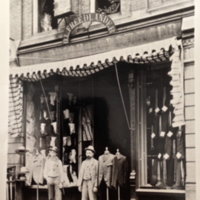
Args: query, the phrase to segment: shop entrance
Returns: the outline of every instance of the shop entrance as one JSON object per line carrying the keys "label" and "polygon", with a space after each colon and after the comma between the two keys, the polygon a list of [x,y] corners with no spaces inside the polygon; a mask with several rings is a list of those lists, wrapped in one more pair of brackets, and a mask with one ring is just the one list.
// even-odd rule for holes
{"label": "shop entrance", "polygon": [[[120,96],[115,69],[111,67],[92,75],[85,77],[68,77],[56,75],[36,82],[25,82],[25,106],[26,124],[25,128],[26,132],[26,148],[30,150],[26,157],[26,165],[28,168],[31,163],[31,157],[40,154],[44,157],[48,156],[48,147],[54,145],[59,148],[59,156],[63,163],[66,174],[65,190],[75,188],[74,193],[79,192],[76,190],[78,174],[81,162],[85,159],[84,149],[89,145],[94,145],[96,152],[95,157],[97,160],[99,156],[104,153],[106,146],[111,153],[115,154],[117,149],[130,160],[130,134]],[[130,66],[119,62],[118,67],[119,80],[123,98],[127,114],[129,117],[129,106],[128,75],[130,70]],[[45,188],[46,184],[45,181],[33,176],[29,183],[29,190],[39,184],[39,188]],[[67,194],[65,199],[68,199]],[[74,198],[76,199],[76,194]]]}

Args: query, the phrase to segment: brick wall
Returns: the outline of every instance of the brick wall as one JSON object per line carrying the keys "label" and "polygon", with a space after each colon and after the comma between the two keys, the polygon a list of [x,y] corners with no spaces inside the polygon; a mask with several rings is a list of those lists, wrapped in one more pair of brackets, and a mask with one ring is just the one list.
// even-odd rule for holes
{"label": "brick wall", "polygon": [[73,0],[72,2],[71,0],[72,6],[72,10],[75,14],[79,14],[79,0]]}
{"label": "brick wall", "polygon": [[194,48],[193,44],[194,40],[192,39],[188,39],[184,41],[183,40],[184,50],[184,58],[185,62],[184,67],[184,82],[185,92],[184,90],[185,98],[185,117],[186,123],[185,130],[185,134],[186,156],[186,200],[191,200],[189,199],[195,200],[195,194],[196,174],[195,169],[196,165],[195,158],[195,127],[195,100],[194,75],[194,71],[193,52]]}
{"label": "brick wall", "polygon": [[[133,12],[134,11],[141,10],[147,8],[147,4],[148,0],[132,0],[132,8],[131,6]],[[156,0],[154,1],[158,1],[160,0]]]}
{"label": "brick wall", "polygon": [[22,10],[21,7],[21,1],[19,0],[10,0],[10,37],[13,39],[17,40],[21,39],[21,20],[22,22],[21,15]]}
{"label": "brick wall", "polygon": [[80,5],[81,9],[80,12],[83,13],[89,13],[90,11],[90,1],[86,0],[80,0]]}
{"label": "brick wall", "polygon": [[22,0],[23,4],[22,2],[23,18],[23,39],[27,39],[28,38],[32,35],[33,27],[33,20],[32,15],[33,17],[32,4],[33,6],[32,0]]}

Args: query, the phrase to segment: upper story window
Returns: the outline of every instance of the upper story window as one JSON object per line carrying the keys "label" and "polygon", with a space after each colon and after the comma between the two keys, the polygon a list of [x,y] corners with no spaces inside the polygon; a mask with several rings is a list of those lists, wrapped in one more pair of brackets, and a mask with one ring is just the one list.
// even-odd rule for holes
{"label": "upper story window", "polygon": [[54,16],[54,0],[44,0],[40,1],[40,0],[38,1],[39,17],[39,32],[47,31],[51,30],[55,28],[57,28],[57,20]]}
{"label": "upper story window", "polygon": [[59,22],[59,18],[65,17],[70,15],[71,13],[72,15],[71,2],[70,0],[34,0],[33,3],[33,28],[33,32],[35,33],[47,31],[58,28]]}
{"label": "upper story window", "polygon": [[103,13],[107,14],[107,15],[116,13],[120,12],[120,0],[96,0],[96,12],[99,13]]}

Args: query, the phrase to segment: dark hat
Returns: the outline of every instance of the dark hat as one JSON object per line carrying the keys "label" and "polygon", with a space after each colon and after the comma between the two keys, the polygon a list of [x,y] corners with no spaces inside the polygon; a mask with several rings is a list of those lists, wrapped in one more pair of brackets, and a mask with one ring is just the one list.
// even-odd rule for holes
{"label": "dark hat", "polygon": [[85,151],[89,150],[93,152],[94,154],[95,152],[94,147],[90,145],[90,147],[89,145],[86,149],[85,147]]}
{"label": "dark hat", "polygon": [[51,146],[49,149],[49,151],[53,151],[57,153],[58,152],[58,148],[55,146]]}

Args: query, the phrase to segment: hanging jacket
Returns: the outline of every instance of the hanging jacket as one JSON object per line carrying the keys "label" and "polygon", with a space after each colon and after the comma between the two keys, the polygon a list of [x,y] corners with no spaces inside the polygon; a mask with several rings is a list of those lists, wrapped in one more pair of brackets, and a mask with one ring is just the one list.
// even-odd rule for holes
{"label": "hanging jacket", "polygon": [[33,179],[37,184],[43,184],[44,179],[43,178],[43,174],[45,158],[40,154],[36,155],[33,155],[31,159],[28,167],[27,167],[29,170],[29,177],[26,184],[31,185]]}
{"label": "hanging jacket", "polygon": [[100,156],[99,157],[99,167],[98,184],[100,185],[102,180],[104,180],[107,186],[110,187],[111,187],[111,178],[112,174],[113,160],[115,156],[113,154],[109,153],[108,154],[104,154]]}
{"label": "hanging jacket", "polygon": [[114,187],[116,189],[118,185],[122,187],[126,186],[128,173],[128,165],[127,158],[121,154],[117,155],[116,155],[113,160],[112,178],[111,181],[111,187]]}

